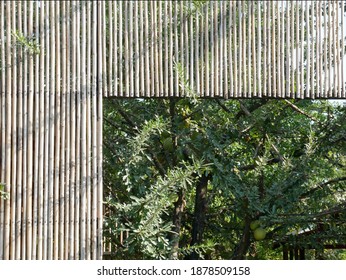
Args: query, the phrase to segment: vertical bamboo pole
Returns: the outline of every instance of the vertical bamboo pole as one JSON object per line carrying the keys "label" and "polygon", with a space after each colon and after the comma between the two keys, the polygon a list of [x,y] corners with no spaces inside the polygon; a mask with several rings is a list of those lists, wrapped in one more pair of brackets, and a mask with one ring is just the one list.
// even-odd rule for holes
{"label": "vertical bamboo pole", "polygon": [[155,0],[152,4],[152,9],[153,15],[152,13],[153,25],[153,41],[154,61],[154,72],[152,73],[155,73],[154,77],[154,85],[155,83],[154,90],[154,96],[159,98],[160,94],[160,79],[159,54],[159,41],[162,41],[161,40],[158,36],[158,31],[160,28],[160,22],[157,18],[157,12],[159,8],[156,6],[161,2],[156,2]]}
{"label": "vertical bamboo pole", "polygon": [[65,245],[64,255],[64,259],[69,259],[70,245],[70,197],[70,193],[72,186],[70,174],[71,174],[71,155],[70,157],[71,149],[71,122],[71,97],[74,93],[72,90],[70,81],[71,71],[71,35],[71,28],[70,24],[71,20],[70,6],[70,2],[66,2],[66,42],[67,46],[66,59],[66,113],[66,150],[65,154],[66,162],[66,176],[65,199],[65,220],[64,234],[65,236],[64,241]]}
{"label": "vertical bamboo pole", "polygon": [[[91,244],[92,256],[91,258],[95,260],[97,257],[97,153],[96,155],[97,150],[96,146],[97,133],[96,121],[97,117],[97,103],[96,105],[97,97],[97,76],[98,72],[97,67],[97,38],[97,28],[98,24],[97,19],[97,3],[95,0],[92,4],[92,40],[93,38],[92,45],[92,94],[91,98],[92,112],[92,136],[91,140],[92,152],[92,212],[92,235]],[[119,10],[119,16],[122,8],[120,3]],[[122,29],[119,27],[119,36],[122,32]],[[119,24],[121,27],[121,16],[119,18]],[[119,75],[121,74],[122,70],[119,66]],[[122,57],[120,54],[120,61]]]}
{"label": "vertical bamboo pole", "polygon": [[336,44],[336,32],[337,28],[335,23],[336,21],[337,16],[336,15],[336,3],[334,0],[332,3],[332,28],[331,33],[332,31],[333,51],[333,91],[332,95],[333,97],[337,97],[337,77],[336,79],[337,73],[337,56],[336,51],[337,53]]}
{"label": "vertical bamboo pole", "polygon": [[[49,71],[50,67],[50,42],[49,38],[50,28],[51,28],[49,18],[50,20],[50,6],[49,2],[45,2],[45,8],[46,12],[45,21],[45,80],[45,95],[44,93],[45,104],[44,113],[45,117],[44,130],[44,144],[45,142],[44,151],[44,194],[43,213],[44,217],[43,222],[43,254],[42,259],[48,259],[48,237],[49,215],[49,193],[48,189],[49,183],[49,128],[49,119],[50,115],[49,110],[49,103],[50,97],[49,93],[50,79]],[[23,154],[25,157],[25,152],[23,148]],[[26,135],[24,130],[24,137]],[[24,196],[23,197],[23,201],[25,201]],[[26,126],[24,123],[24,129]],[[24,177],[24,171],[23,174]],[[23,190],[24,193],[24,187]]]}
{"label": "vertical bamboo pole", "polygon": [[268,28],[267,32],[268,36],[268,43],[267,41],[268,47],[268,58],[267,62],[268,74],[268,91],[267,93],[268,97],[272,96],[273,89],[272,88],[272,66],[273,68],[272,61],[272,51],[271,46],[272,48],[271,31],[273,23],[273,19],[271,17],[271,2],[267,2],[268,20]]}
{"label": "vertical bamboo pole", "polygon": [[151,93],[151,85],[150,81],[152,73],[152,69],[150,66],[149,55],[153,54],[152,53],[152,49],[151,42],[149,42],[149,21],[148,2],[144,0],[143,6],[144,4],[144,19],[143,17],[144,25],[144,29],[145,33],[144,34],[145,54],[145,96],[149,98],[152,94]]}
{"label": "vertical bamboo pole", "polygon": [[[6,58],[5,56],[6,66],[5,70],[6,72],[6,84],[5,109],[6,113],[5,134],[5,166],[11,166],[11,143],[12,109],[11,99],[13,94],[12,91],[12,77],[11,73],[12,67],[12,59],[10,55],[11,51],[11,31],[12,27],[11,12],[11,2],[7,0],[6,5],[6,37],[7,41],[6,50]],[[4,213],[5,211],[4,226],[4,259],[6,260],[10,259],[10,201],[8,198],[5,202],[5,206]],[[10,194],[11,190],[11,168],[5,168],[5,181],[4,179],[5,186],[4,191]]]}
{"label": "vertical bamboo pole", "polygon": [[341,64],[341,96],[342,98],[346,98],[345,89],[345,79],[344,74],[345,76],[344,69],[344,65],[345,57],[344,59],[345,54],[345,50],[344,33],[344,24],[345,18],[344,20],[345,14],[344,10],[345,8],[345,2],[343,1],[341,1]]}
{"label": "vertical bamboo pole", "polygon": [[210,67],[209,60],[209,21],[208,7],[208,4],[206,4],[205,18],[204,16],[205,21],[204,28],[205,32],[204,36],[205,42],[204,41],[205,49],[204,55],[205,73],[205,90],[204,95],[208,97],[210,96],[210,85],[209,76],[210,78],[209,71]]}
{"label": "vertical bamboo pole", "polygon": [[[65,208],[66,207],[65,188],[66,164],[65,159],[66,133],[66,90],[67,92],[66,83],[67,76],[66,73],[66,25],[67,21],[66,6],[66,2],[61,2],[61,16],[62,20],[61,27],[61,66],[62,66],[61,71],[61,130],[61,147],[59,151],[60,155],[60,170],[59,193],[59,243],[59,248],[58,259],[65,259]],[[61,67],[57,67],[57,72],[60,72],[59,69]],[[60,41],[57,34],[57,41]]]}
{"label": "vertical bamboo pole", "polygon": [[281,28],[282,30],[281,21],[281,14],[279,5],[282,3],[278,2],[276,4],[276,10],[277,18],[276,22],[277,28],[277,46],[276,55],[277,71],[276,75],[277,79],[277,92],[276,97],[281,97],[281,82],[282,84],[281,77],[281,46],[281,34],[282,36]]}
{"label": "vertical bamboo pole", "polygon": [[327,85],[328,90],[327,97],[333,96],[332,95],[332,94],[331,87],[332,89],[331,80],[331,69],[332,64],[331,45],[332,45],[331,38],[331,34],[333,31],[331,23],[332,17],[332,12],[331,14],[332,9],[331,8],[332,3],[333,2],[329,1],[328,6],[328,27],[327,31],[328,41],[327,49],[328,53],[328,64],[327,73],[328,87]]}
{"label": "vertical bamboo pole", "polygon": [[[98,85],[98,90],[99,90],[97,98],[98,107],[97,128],[97,157],[98,175],[97,182],[98,180],[97,191],[97,201],[98,205],[97,210],[98,230],[97,235],[98,239],[97,244],[97,259],[102,259],[102,237],[103,213],[102,208],[103,204],[102,171],[102,162],[103,158],[102,147],[102,134],[103,130],[102,129],[103,127],[102,120],[103,122],[102,105],[103,96],[102,91],[102,86],[103,86],[101,73],[98,73],[99,80]],[[105,17],[101,17],[105,10],[104,2],[100,4],[98,17],[99,21],[99,27],[104,26],[105,28]],[[102,39],[101,35],[104,36],[106,35],[98,32],[99,37],[98,40]],[[104,68],[101,60],[101,65],[99,64],[99,70]]]}
{"label": "vertical bamboo pole", "polygon": [[281,2],[281,24],[280,22],[281,28],[281,50],[280,54],[281,58],[281,78],[280,76],[281,82],[280,97],[285,97],[285,53],[285,11],[284,4],[285,3]]}
{"label": "vertical bamboo pole", "polygon": [[[306,71],[307,75],[306,84],[306,96],[309,97],[310,97],[311,88],[310,87],[311,74],[310,70],[311,66],[311,46],[310,35],[311,37],[310,30],[310,25],[309,8],[310,10],[309,4],[311,3],[306,2],[305,4],[307,31],[307,64]],[[302,80],[303,82],[303,78],[304,72],[302,69]],[[303,45],[304,41],[302,38],[302,43]],[[302,23],[304,23],[304,19],[303,18]]]}
{"label": "vertical bamboo pole", "polygon": [[291,44],[290,39],[291,41],[290,34],[290,24],[291,26],[292,22],[290,22],[290,13],[292,8],[292,4],[291,2],[287,2],[286,5],[286,31],[285,29],[286,35],[286,58],[285,62],[286,64],[285,83],[285,94],[282,96],[286,97],[290,97],[290,87],[291,83],[290,78],[290,65],[291,61],[290,54]]}
{"label": "vertical bamboo pole", "polygon": [[173,56],[174,60],[174,64],[172,64],[172,69],[174,76],[175,79],[173,80],[175,81],[174,86],[174,96],[178,97],[179,95],[179,80],[178,71],[175,69],[174,68],[178,62],[179,60],[179,42],[178,23],[178,5],[177,1],[174,1],[174,54]]}
{"label": "vertical bamboo pole", "polygon": [[[193,25],[193,16],[192,12],[191,12],[189,16],[189,32],[188,30],[189,36],[189,61],[189,67],[187,68],[187,72],[189,72],[189,86],[191,90],[195,93],[194,84],[194,70],[193,72],[194,66],[194,50],[195,52],[194,45]],[[190,0],[189,3],[189,4],[191,11],[192,11],[192,1]]]}
{"label": "vertical bamboo pole", "polygon": [[153,97],[155,96],[155,48],[155,34],[154,29],[156,28],[155,23],[155,18],[154,14],[155,14],[154,2],[149,2],[150,6],[150,17],[151,21],[150,23],[151,27],[150,32],[150,78],[149,76],[150,82],[150,96]]}
{"label": "vertical bamboo pole", "polygon": [[219,91],[218,91],[217,95],[219,96],[223,96],[223,90],[224,92],[223,83],[223,67],[224,41],[224,23],[223,25],[224,20],[223,7],[224,7],[223,2],[219,2],[217,7],[218,11],[218,17],[220,20],[218,23],[218,33],[217,31],[218,37],[219,50],[218,61],[219,59],[218,69],[219,75],[217,75],[217,82]]}
{"label": "vertical bamboo pole", "polygon": [[[129,80],[129,96],[132,97],[134,96],[134,79],[133,81],[134,73],[134,57],[133,46],[134,40],[133,35],[134,31],[133,26],[133,19],[134,21],[133,14],[133,1],[129,1],[128,4],[128,12],[129,16],[128,19],[129,23],[128,30],[129,39],[128,44],[128,54]],[[135,21],[137,20],[136,18]]]}
{"label": "vertical bamboo pole", "polygon": [[339,98],[341,97],[340,94],[340,86],[339,82],[340,78],[340,48],[339,29],[339,2],[338,0],[335,4],[335,14],[336,14],[335,18],[336,26],[334,32],[335,36],[335,40],[334,41],[336,45],[335,47],[336,51],[335,57],[336,59],[336,64],[335,69],[336,67],[335,74],[335,81],[336,79],[335,88],[335,96]]}
{"label": "vertical bamboo pole", "polygon": [[[80,259],[80,230],[81,222],[80,218],[81,214],[81,198],[80,200],[81,194],[81,140],[80,142],[81,134],[81,75],[81,45],[80,38],[81,30],[80,23],[81,7],[81,3],[77,1],[76,18],[76,30],[77,34],[76,45],[76,129],[76,174],[75,197],[75,240],[74,238],[75,246],[75,259]],[[102,45],[103,41],[101,36],[99,40],[101,54],[103,50]],[[101,73],[103,79],[107,78],[106,73],[102,71]],[[101,60],[104,58],[100,55]]]}
{"label": "vertical bamboo pole", "polygon": [[[15,248],[16,242],[15,230],[16,222],[15,224],[16,214],[16,195],[17,175],[17,60],[17,50],[18,49],[14,48],[11,55],[12,59],[12,69],[10,69],[12,72],[12,94],[11,98],[12,108],[12,117],[11,115],[12,123],[12,143],[11,154],[12,158],[11,160],[12,164],[11,169],[11,181],[10,204],[10,253],[10,259],[15,259]],[[16,14],[16,3],[12,1],[11,5],[12,19],[12,30],[19,30],[16,22],[17,15]]]}
{"label": "vertical bamboo pole", "polygon": [[[1,66],[0,71],[1,76],[1,80],[0,102],[1,100],[0,107],[1,112],[0,116],[1,120],[0,121],[0,128],[1,133],[0,138],[1,143],[0,150],[0,154],[1,158],[0,159],[1,163],[0,176],[0,182],[3,183],[5,182],[5,164],[6,166],[5,159],[6,159],[5,152],[5,110],[6,112],[5,103],[5,89],[6,87],[5,68]],[[5,34],[5,2],[1,0],[0,7],[2,16],[0,19],[0,38],[1,42],[4,42]],[[0,228],[3,229],[5,228],[4,211],[5,213],[5,200],[2,198],[0,198]],[[4,232],[2,229],[0,232],[0,259],[4,259]],[[4,43],[0,49],[1,61],[6,61],[5,54],[5,49],[6,47]]]}
{"label": "vertical bamboo pole", "polygon": [[243,76],[242,83],[243,81],[242,90],[242,97],[246,97],[248,96],[247,79],[247,66],[246,68],[247,62],[246,56],[247,46],[247,37],[246,33],[247,33],[246,29],[247,19],[246,14],[249,14],[248,11],[249,6],[247,5],[250,3],[246,3],[242,2],[243,7],[242,9],[243,13],[242,18],[242,40],[244,40],[242,50],[242,58],[243,68],[242,66],[243,72]]}
{"label": "vertical bamboo pole", "polygon": [[169,43],[168,48],[168,67],[169,85],[169,92],[168,96],[173,98],[174,94],[174,80],[173,61],[174,54],[173,51],[173,43],[174,45],[173,36],[173,22],[172,5],[172,1],[168,1],[168,7],[167,16],[169,20],[170,21],[166,24],[169,25],[169,29],[167,26],[166,32],[168,32],[169,39],[168,40]]}
{"label": "vertical bamboo pole", "polygon": [[[130,76],[130,71],[129,64],[130,64],[129,53],[129,6],[128,8],[129,2],[127,1],[125,2],[124,3],[125,7],[124,12],[124,28],[125,26],[124,33],[124,39],[123,37],[124,43],[124,58],[125,68],[124,66],[125,74],[125,97],[129,97],[130,85],[130,79],[129,74]],[[98,47],[101,48],[100,44]]]}
{"label": "vertical bamboo pole", "polygon": [[[75,203],[76,173],[76,153],[75,149],[76,137],[76,97],[77,93],[76,84],[76,79],[74,78],[71,85],[72,86],[70,106],[70,127],[71,131],[70,133],[71,137],[70,144],[71,142],[70,159],[71,157],[70,164],[70,203],[69,207],[70,211],[69,237],[69,259],[75,259],[75,242],[74,244],[75,236]],[[76,77],[76,36],[76,10],[77,8],[76,1],[71,2],[72,27],[71,36],[72,40],[71,57],[71,77]]]}
{"label": "vertical bamboo pole", "polygon": [[246,97],[251,97],[252,91],[252,83],[251,78],[253,77],[252,70],[252,56],[253,54],[251,49],[253,38],[255,34],[252,29],[253,8],[253,3],[249,2],[247,6],[247,38],[244,40],[247,41],[247,59],[246,57],[247,63],[244,63],[244,69],[245,71],[247,67],[247,74],[245,83],[247,83],[246,90]]}
{"label": "vertical bamboo pole", "polygon": [[223,50],[223,54],[221,58],[222,64],[222,70],[220,70],[224,73],[223,84],[221,84],[222,88],[222,92],[221,96],[225,98],[228,98],[228,79],[229,81],[228,74],[228,63],[231,63],[231,61],[228,61],[227,42],[227,6],[228,2],[224,2],[223,4],[222,2],[222,36],[221,36],[223,44],[222,45]]}
{"label": "vertical bamboo pole", "polygon": [[[233,54],[234,62],[234,95],[231,97],[237,97],[239,92],[238,83],[238,56],[239,58],[237,43],[238,42],[237,37],[237,30],[236,26],[237,26],[236,22],[237,16],[237,3],[236,1],[232,1],[233,11],[233,18],[232,22],[233,28],[233,42],[234,56]],[[238,16],[240,17],[239,13]]]}
{"label": "vertical bamboo pole", "polygon": [[[81,145],[81,156],[80,167],[81,171],[80,188],[80,198],[81,202],[80,219],[80,259],[86,259],[86,216],[87,207],[86,203],[87,195],[86,191],[87,161],[86,162],[87,154],[87,150],[86,143],[87,139],[86,132],[86,125],[87,115],[86,108],[87,104],[86,99],[87,84],[86,71],[86,47],[87,49],[86,40],[86,3],[82,3],[81,12],[81,78],[81,120],[81,135],[80,139]],[[109,76],[109,85],[110,93],[112,88],[111,83],[112,76]],[[112,64],[110,59],[109,68],[110,69]],[[109,55],[113,52],[109,49]],[[109,7],[111,7],[111,3],[109,3]]]}
{"label": "vertical bamboo pole", "polygon": [[[22,172],[23,161],[22,163],[23,156],[22,152],[23,148],[23,74],[22,49],[18,49],[18,66],[19,64],[18,73],[18,86],[17,90],[18,94],[18,110],[17,114],[18,138],[18,148],[17,157],[18,161],[17,170],[17,178],[16,215],[16,229],[15,227],[16,235],[16,246],[15,259],[21,259],[21,237],[22,233],[21,228],[22,218],[22,183],[23,179]],[[22,9],[21,2],[18,2],[18,28],[21,32],[23,31],[22,18]]]}
{"label": "vertical bamboo pole", "polygon": [[[229,67],[228,79],[226,81],[227,85],[229,79],[229,91],[226,93],[228,97],[232,97],[234,96],[234,92],[233,65],[233,58],[232,51],[233,47],[235,50],[235,46],[233,45],[232,44],[235,38],[233,34],[232,26],[234,25],[234,16],[233,12],[234,8],[234,4],[231,0],[229,3],[229,13],[227,30],[228,32],[228,60],[227,64]],[[234,57],[234,60],[236,60],[236,57]]]}
{"label": "vertical bamboo pole", "polygon": [[242,97],[243,95],[242,89],[243,89],[242,85],[243,71],[242,73],[243,59],[242,61],[243,45],[244,39],[242,35],[242,17],[244,17],[242,13],[243,13],[243,9],[242,8],[243,2],[238,2],[238,24],[239,32],[238,30],[239,35],[238,39],[239,44],[238,51],[239,49],[238,58],[239,58],[238,63],[239,68],[238,75],[238,82],[239,80],[238,87],[238,92],[236,97]]}
{"label": "vertical bamboo pole", "polygon": [[315,1],[311,1],[311,22],[312,26],[311,39],[311,47],[312,51],[311,56],[312,61],[311,66],[311,75],[310,80],[311,88],[311,92],[310,96],[308,95],[307,97],[311,97],[313,100],[315,97],[315,65],[316,61],[315,56],[315,41],[316,43],[315,36],[315,23],[314,25],[315,17],[315,8],[314,10],[315,5]]}
{"label": "vertical bamboo pole", "polygon": [[276,60],[277,62],[276,54],[277,50],[276,49],[276,28],[275,11],[276,11],[274,2],[272,2],[272,44],[272,77],[273,81],[272,96],[275,97],[277,96],[276,78],[277,74],[276,67]]}
{"label": "vertical bamboo pole", "polygon": [[[39,55],[35,53],[35,60],[34,65],[35,69],[34,78],[34,140],[34,149],[33,168],[34,172],[33,177],[33,230],[32,245],[33,243],[32,252],[32,259],[35,260],[37,259],[37,247],[38,215],[38,196],[39,188],[38,184],[39,168],[39,146],[40,142],[39,125],[39,103],[41,99],[39,89]],[[35,19],[34,23],[35,33],[37,43],[40,43],[39,38],[40,25],[39,16],[39,7],[37,3],[35,3]]]}
{"label": "vertical bamboo pole", "polygon": [[[257,51],[257,62],[256,62],[258,70],[257,71],[257,77],[254,78],[255,79],[257,78],[257,86],[258,96],[261,97],[262,97],[262,83],[261,78],[262,66],[261,68],[262,62],[262,39],[261,35],[262,33],[261,22],[262,18],[261,11],[261,4],[259,1],[257,4]],[[255,93],[256,91],[256,85],[255,87]]]}
{"label": "vertical bamboo pole", "polygon": [[[33,74],[34,68],[33,57],[29,55],[29,81],[28,104],[28,147],[27,164],[28,168],[27,181],[27,242],[26,246],[27,250],[27,258],[29,261],[32,257],[32,233],[33,215],[32,211],[33,195],[33,119],[34,83],[34,79]],[[28,29],[28,33],[32,35],[33,29],[33,2],[29,2],[29,10]]]}
{"label": "vertical bamboo pole", "polygon": [[135,1],[134,6],[134,17],[135,21],[134,32],[134,42],[135,46],[134,57],[135,66],[134,77],[135,88],[134,86],[134,96],[139,98],[140,94],[140,75],[139,70],[140,72],[140,67],[139,42],[139,26],[138,21],[140,20],[138,12],[138,7],[139,3]]}
{"label": "vertical bamboo pole", "polygon": [[157,65],[158,67],[158,72],[157,70],[158,78],[158,96],[166,96],[167,92],[164,92],[163,85],[163,80],[164,76],[163,71],[163,47],[162,43],[163,39],[162,32],[163,31],[162,26],[162,8],[161,1],[156,2],[158,5],[156,13],[158,14],[157,24],[158,26],[157,31],[158,29],[158,33],[156,37],[156,44],[158,47],[157,51],[158,59]]}
{"label": "vertical bamboo pole", "polygon": [[216,33],[215,26],[215,17],[218,17],[215,15],[214,8],[215,10],[214,3],[215,2],[211,2],[210,6],[211,22],[211,27],[210,25],[211,32],[210,36],[211,42],[211,47],[210,66],[210,72],[211,70],[210,79],[210,91],[211,89],[210,96],[213,97],[214,97],[215,93],[215,70],[216,72],[215,64],[216,38],[215,31]]}
{"label": "vertical bamboo pole", "polygon": [[119,51],[119,65],[118,69],[119,81],[119,92],[120,96],[124,96],[123,83],[123,45],[124,41],[123,30],[123,22],[122,18],[123,12],[123,2],[120,2],[119,5],[119,25],[118,29],[119,33],[119,47],[118,45]]}
{"label": "vertical bamboo pole", "polygon": [[[184,36],[187,41],[187,39],[184,34],[185,27],[184,29],[184,27],[186,18],[185,18],[183,6],[183,2],[181,1],[179,2],[180,22],[180,42],[179,46],[180,50],[180,61],[178,60],[182,69],[185,69],[184,58]],[[183,79],[180,77],[179,76],[179,80],[178,84],[179,84],[181,88],[180,87],[179,97],[184,96],[185,91],[184,88],[184,81],[180,81]]]}
{"label": "vertical bamboo pole", "polygon": [[200,50],[200,43],[199,38],[200,34],[199,15],[197,9],[195,12],[195,24],[196,22],[195,29],[195,43],[196,43],[194,63],[195,66],[194,71],[196,79],[195,84],[196,82],[196,94],[199,96],[201,96],[200,85],[200,68],[199,64]]}
{"label": "vertical bamboo pole", "polygon": [[145,46],[144,37],[144,24],[143,15],[144,11],[143,1],[139,1],[138,5],[139,15],[138,14],[139,20],[139,51],[138,49],[139,70],[140,88],[139,90],[140,96],[144,97],[146,96],[145,83],[144,73],[145,71],[144,57],[146,54],[147,50]]}
{"label": "vertical bamboo pole", "polygon": [[[164,28],[163,26],[164,33],[164,37],[161,41],[164,39],[164,63],[165,67],[162,68],[164,76],[164,83],[163,81],[164,89],[164,96],[170,96],[169,87],[169,76],[170,66],[168,57],[169,53],[169,45],[168,40],[169,36],[168,31],[168,4],[165,0],[164,5],[163,17],[164,23]],[[162,61],[161,63],[161,68],[162,66]]]}
{"label": "vertical bamboo pole", "polygon": [[[113,52],[114,62],[110,60],[111,63],[115,65],[113,66],[114,70],[113,85],[112,95],[114,96],[118,96],[118,73],[119,75],[118,68],[118,10],[118,5],[117,1],[113,1],[112,5],[113,3],[113,24],[114,28],[113,33],[114,33],[113,40],[113,47],[114,45]],[[89,21],[91,21],[91,14],[90,16],[91,5],[88,4],[88,10],[89,20],[87,20],[89,28]],[[91,34],[88,34],[89,38],[91,38]]]}
{"label": "vertical bamboo pole", "polygon": [[290,28],[291,48],[291,58],[290,65],[291,63],[290,78],[291,83],[290,92],[292,97],[295,97],[296,93],[295,86],[295,80],[294,82],[295,75],[295,71],[294,64],[295,66],[294,55],[295,54],[294,52],[296,43],[295,40],[295,24],[294,26],[295,13],[294,8],[296,8],[295,2],[291,2],[291,10]]}
{"label": "vertical bamboo pole", "polygon": [[107,75],[108,73],[108,90],[110,91],[105,93],[105,97],[108,96],[112,96],[113,94],[113,47],[113,45],[115,49],[116,47],[113,42],[113,38],[114,30],[116,30],[116,25],[113,30],[113,3],[111,2],[109,3],[108,4],[108,22],[109,30],[108,47],[107,51],[108,55],[108,62],[109,60]]}
{"label": "vertical bamboo pole", "polygon": [[[92,165],[91,142],[91,137],[92,132],[91,128],[92,123],[91,108],[91,90],[92,72],[91,65],[92,57],[91,46],[92,42],[91,23],[91,10],[92,8],[90,0],[87,4],[86,14],[87,30],[87,64],[86,95],[86,115],[86,162],[87,166],[86,173],[86,182],[87,202],[86,235],[86,259],[89,260],[91,259],[91,203],[92,196],[91,189],[91,169]],[[116,20],[116,2],[113,2],[114,6],[114,17]],[[114,46],[115,58],[116,56],[117,44],[114,42]],[[116,42],[117,35],[115,31],[114,37],[114,41]],[[114,74],[114,80],[116,81],[117,76]],[[116,31],[116,21],[115,19],[115,29]],[[116,90],[116,85],[113,90]]]}
{"label": "vertical bamboo pole", "polygon": [[267,48],[268,44],[267,35],[268,31],[267,30],[268,26],[267,17],[267,3],[263,3],[263,40],[264,44],[263,57],[263,82],[262,80],[263,86],[262,84],[263,93],[266,97],[268,95],[268,91],[267,87],[268,83],[268,74],[267,57],[267,53],[268,49]]}
{"label": "vertical bamboo pole", "polygon": [[297,98],[301,98],[301,86],[300,88],[301,83],[299,67],[300,67],[300,42],[299,31],[300,25],[299,27],[300,22],[299,15],[299,10],[301,5],[300,4],[298,0],[296,3],[296,82],[297,94]]}
{"label": "vertical bamboo pole", "polygon": [[54,225],[53,236],[54,240],[53,259],[57,260],[59,256],[59,208],[60,201],[59,192],[60,160],[60,124],[61,120],[60,115],[61,98],[60,85],[60,78],[61,76],[60,69],[60,10],[60,6],[58,1],[55,4],[54,26],[55,32],[55,42],[59,42],[55,46],[55,57],[54,66],[55,76],[55,84],[53,93],[54,95],[54,133],[54,183],[54,191],[53,196],[54,202]]}

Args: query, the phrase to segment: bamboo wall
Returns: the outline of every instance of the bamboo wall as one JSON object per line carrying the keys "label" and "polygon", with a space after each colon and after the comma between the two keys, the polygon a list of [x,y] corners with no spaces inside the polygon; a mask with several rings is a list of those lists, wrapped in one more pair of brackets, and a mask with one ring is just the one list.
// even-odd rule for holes
{"label": "bamboo wall", "polygon": [[344,44],[345,26],[345,1],[209,1],[205,3],[191,1],[0,1],[0,181],[10,199],[0,199],[0,259],[101,259],[104,248],[102,242],[102,97],[182,97],[196,94],[202,97],[245,98],[345,98]]}
{"label": "bamboo wall", "polygon": [[[0,259],[100,259],[102,255],[102,87],[100,70],[103,64],[97,51],[102,48],[100,25],[96,20],[101,19],[101,4],[97,2],[51,1],[44,2],[26,1],[1,1],[0,7],[1,77],[0,81],[1,89],[1,150],[0,180],[5,186],[5,191],[9,193],[9,199],[0,201]],[[12,34],[16,29],[26,37],[35,37],[35,43],[39,44],[39,53],[34,53],[20,44]]]}
{"label": "bamboo wall", "polygon": [[[107,9],[103,24],[107,32],[104,50],[106,59],[103,70],[106,74],[107,84],[105,96],[132,97],[179,97],[194,94],[203,97],[242,98],[261,97],[280,98],[345,98],[345,48],[344,39],[346,35],[345,24],[345,1],[114,1],[106,3]],[[105,22],[106,14],[109,19]]]}

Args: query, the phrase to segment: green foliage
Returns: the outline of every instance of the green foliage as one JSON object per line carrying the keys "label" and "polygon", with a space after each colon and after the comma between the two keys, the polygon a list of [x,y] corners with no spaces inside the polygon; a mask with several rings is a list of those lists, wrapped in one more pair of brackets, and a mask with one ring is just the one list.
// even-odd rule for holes
{"label": "green foliage", "polygon": [[14,47],[22,47],[24,51],[25,52],[26,52],[30,55],[35,55],[40,53],[40,45],[36,42],[36,38],[33,36],[26,36],[21,32],[18,30],[16,30],[12,32],[12,37],[15,39],[14,43]]}
{"label": "green foliage", "polygon": [[0,198],[5,200],[9,198],[9,193],[4,191],[5,187],[5,184],[1,183],[0,184]]}

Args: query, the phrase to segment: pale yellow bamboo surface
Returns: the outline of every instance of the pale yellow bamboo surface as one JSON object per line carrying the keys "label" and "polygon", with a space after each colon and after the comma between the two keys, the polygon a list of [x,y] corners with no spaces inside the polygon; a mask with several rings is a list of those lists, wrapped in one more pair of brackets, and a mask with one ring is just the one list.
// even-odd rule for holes
{"label": "pale yellow bamboo surface", "polygon": [[100,259],[107,245],[102,244],[103,203],[102,170],[102,97],[145,98],[184,97],[194,95],[207,98],[334,98],[345,99],[345,1],[128,1],[0,1],[0,181],[10,198],[0,200],[0,259]]}
{"label": "pale yellow bamboo surface", "polygon": [[[105,68],[99,69],[101,57],[97,51],[98,34],[100,25],[97,21],[98,17],[98,7],[90,2],[68,1],[2,1],[0,5],[0,112],[1,116],[0,181],[10,196],[8,200],[0,199],[0,259],[102,259],[102,251],[102,157],[102,125],[102,86],[97,78]],[[35,45],[35,49],[30,49],[25,44]],[[82,35],[76,37],[78,31]]]}

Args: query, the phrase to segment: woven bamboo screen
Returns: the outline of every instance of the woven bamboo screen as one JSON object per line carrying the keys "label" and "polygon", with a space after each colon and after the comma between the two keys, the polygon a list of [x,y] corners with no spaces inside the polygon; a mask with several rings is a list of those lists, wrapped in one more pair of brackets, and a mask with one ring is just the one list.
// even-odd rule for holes
{"label": "woven bamboo screen", "polygon": [[245,97],[280,98],[346,98],[344,65],[345,1],[101,1],[0,1],[0,183],[9,199],[0,198],[0,259],[98,259],[102,257],[102,97],[182,97],[196,94],[203,97],[241,98]]}
{"label": "woven bamboo screen", "polygon": [[292,98],[346,98],[345,89],[345,78],[344,38],[346,34],[345,25],[345,1],[115,1],[107,3],[103,18],[105,52],[104,71],[107,81],[106,96],[133,97],[177,97],[195,94],[202,97],[245,98],[253,97]]}

